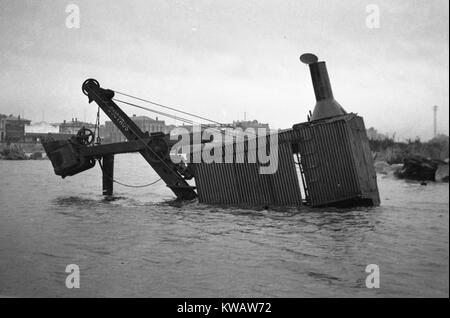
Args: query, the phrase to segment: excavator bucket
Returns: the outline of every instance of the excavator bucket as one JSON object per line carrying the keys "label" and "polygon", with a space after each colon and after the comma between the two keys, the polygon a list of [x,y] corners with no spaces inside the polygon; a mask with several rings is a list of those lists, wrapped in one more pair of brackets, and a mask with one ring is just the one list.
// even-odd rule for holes
{"label": "excavator bucket", "polygon": [[55,174],[64,178],[67,176],[72,176],[76,174],[89,169],[95,166],[95,160],[86,158],[80,155],[80,149],[85,146],[78,144],[75,138],[75,136],[67,140],[55,140],[50,136],[42,140],[42,144],[53,166]]}

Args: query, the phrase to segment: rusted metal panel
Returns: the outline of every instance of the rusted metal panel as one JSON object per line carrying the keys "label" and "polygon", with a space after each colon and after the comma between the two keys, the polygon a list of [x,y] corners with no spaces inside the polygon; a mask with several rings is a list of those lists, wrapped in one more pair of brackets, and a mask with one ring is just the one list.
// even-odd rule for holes
{"label": "rusted metal panel", "polygon": [[343,200],[352,197],[359,192],[357,181],[355,177],[352,156],[348,142],[348,136],[344,121],[337,121],[333,123],[313,125],[306,127],[300,131],[301,136],[304,138],[300,144],[300,152],[305,164],[305,174],[310,196],[310,204],[314,206],[327,204]]}
{"label": "rusted metal panel", "polygon": [[[272,201],[277,205],[301,205],[301,197],[299,181],[296,171],[291,145],[286,143],[280,143],[278,149],[278,168],[276,173],[266,175],[269,180],[269,184],[273,187],[270,189],[272,192]],[[271,158],[272,160],[276,158]]]}
{"label": "rusted metal panel", "polygon": [[378,189],[376,172],[374,168],[374,162],[370,148],[363,119],[360,117],[355,117],[353,120],[349,121],[349,126],[350,132],[353,137],[353,141],[351,144],[358,174],[360,187],[364,197],[371,198],[375,205],[379,205],[380,201],[379,193]]}
{"label": "rusted metal panel", "polygon": [[196,164],[196,183],[200,202],[211,203],[222,203],[235,204],[239,203],[239,197],[236,188],[236,181],[233,164],[228,164],[212,163],[206,164]]}
{"label": "rusted metal panel", "polygon": [[[260,206],[276,205],[277,206],[284,205],[296,206],[302,204],[299,182],[295,169],[292,150],[290,143],[282,143],[278,144],[278,153],[276,158],[274,152],[270,151],[270,162],[278,161],[278,167],[274,174],[260,174],[261,165],[258,161],[256,155],[255,146],[247,143],[235,145],[233,163],[195,163],[197,189],[200,202],[207,203],[230,204]],[[225,156],[225,147],[233,147],[227,144],[222,151]]]}
{"label": "rusted metal panel", "polygon": [[269,204],[270,202],[269,198],[266,195],[267,191],[263,189],[258,171],[258,165],[253,163],[236,163],[234,166],[236,174],[237,183],[238,189],[237,189],[240,195],[240,202],[246,204]]}
{"label": "rusted metal panel", "polygon": [[[367,137],[364,139],[365,130],[361,130],[362,119],[354,114],[350,114],[323,121],[306,123],[297,126],[296,130],[298,134],[299,148],[304,168],[305,178],[309,192],[309,203],[313,206],[325,205],[353,199],[371,199],[375,205],[379,203],[376,181],[373,177],[374,173],[373,162],[368,160],[371,156],[368,146]],[[359,127],[355,131],[354,127]]]}

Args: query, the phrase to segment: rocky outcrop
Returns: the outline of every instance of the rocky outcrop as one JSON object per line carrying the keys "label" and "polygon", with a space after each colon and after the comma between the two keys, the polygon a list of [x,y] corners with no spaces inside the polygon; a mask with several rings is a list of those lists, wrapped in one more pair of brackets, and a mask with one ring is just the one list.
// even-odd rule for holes
{"label": "rocky outcrop", "polygon": [[416,155],[411,155],[404,158],[403,168],[395,174],[398,178],[405,179],[423,181],[435,181],[435,175],[437,170],[440,165],[445,164],[445,162],[438,160],[431,159]]}
{"label": "rocky outcrop", "polygon": [[438,165],[438,167],[435,173],[435,181],[440,182],[449,182],[449,165],[447,162],[446,164],[442,164]]}

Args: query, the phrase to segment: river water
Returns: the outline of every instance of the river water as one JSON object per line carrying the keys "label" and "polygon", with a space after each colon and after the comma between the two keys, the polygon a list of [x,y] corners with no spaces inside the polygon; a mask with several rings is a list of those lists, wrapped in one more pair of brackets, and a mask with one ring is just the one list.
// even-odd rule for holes
{"label": "river water", "polygon": [[[181,204],[173,201],[173,196],[162,181],[149,188],[133,189],[115,185],[116,201],[104,201],[101,195],[101,172],[98,166],[77,176],[62,179],[54,175],[49,160],[36,161],[0,161],[0,297],[53,297],[254,297],[392,297],[409,296],[416,297],[449,297],[449,184],[430,183],[426,186],[378,176],[382,206],[373,208],[327,209],[242,210],[204,205],[194,202]],[[138,154],[116,155],[115,178],[123,183],[145,184],[158,178]],[[65,284],[67,264],[77,264],[80,269],[80,289],[68,289]],[[367,264],[378,264],[380,272],[380,289],[366,289]]]}

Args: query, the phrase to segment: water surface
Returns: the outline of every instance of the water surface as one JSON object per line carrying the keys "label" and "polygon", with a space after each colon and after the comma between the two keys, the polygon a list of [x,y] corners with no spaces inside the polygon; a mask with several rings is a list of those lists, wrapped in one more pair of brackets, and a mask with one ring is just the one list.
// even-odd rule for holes
{"label": "water surface", "polygon": [[[115,185],[116,201],[104,201],[101,195],[101,172],[98,166],[77,176],[62,179],[54,175],[50,161],[0,161],[0,296],[53,297],[103,296],[148,297],[348,297],[449,296],[449,184],[430,183],[426,186],[377,176],[383,205],[373,208],[339,209],[308,209],[248,210],[210,206],[193,202],[181,204],[173,201],[173,196],[162,181],[149,188],[134,189]],[[115,172],[119,181],[135,184],[144,184],[157,179],[157,175],[138,154],[116,155]],[[69,264],[79,264],[81,275],[81,289],[67,289],[65,268]],[[367,264],[379,264],[381,275],[380,289],[367,289],[365,285]]]}

